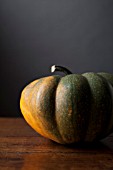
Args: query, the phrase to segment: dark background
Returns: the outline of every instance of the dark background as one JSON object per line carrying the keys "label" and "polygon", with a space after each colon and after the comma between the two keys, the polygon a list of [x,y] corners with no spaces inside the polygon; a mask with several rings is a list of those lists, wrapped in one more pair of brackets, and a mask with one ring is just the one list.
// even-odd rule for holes
{"label": "dark background", "polygon": [[41,77],[51,75],[50,70],[50,66],[54,64],[66,66],[75,73],[80,73],[90,71],[98,72],[101,71],[113,73],[113,0],[97,0],[93,1],[89,0],[19,0],[0,0],[0,116],[21,116],[21,113],[19,109],[19,103],[20,93],[24,86],[33,80]]}

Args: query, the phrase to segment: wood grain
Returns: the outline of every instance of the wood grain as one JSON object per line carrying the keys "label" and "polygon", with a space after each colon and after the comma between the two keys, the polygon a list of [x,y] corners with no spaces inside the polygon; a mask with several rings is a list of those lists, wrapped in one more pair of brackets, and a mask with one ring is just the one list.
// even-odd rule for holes
{"label": "wood grain", "polygon": [[51,141],[41,136],[28,126],[24,119],[20,118],[0,118],[0,170],[35,170],[70,170],[100,170],[98,169],[105,170],[113,170],[113,134],[112,134],[108,137],[102,141],[98,142],[99,143],[80,145],[61,145]]}

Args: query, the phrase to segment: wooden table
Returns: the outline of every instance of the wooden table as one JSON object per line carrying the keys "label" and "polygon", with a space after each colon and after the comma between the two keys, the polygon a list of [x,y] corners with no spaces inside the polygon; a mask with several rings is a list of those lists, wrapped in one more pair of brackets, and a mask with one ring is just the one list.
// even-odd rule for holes
{"label": "wooden table", "polygon": [[48,139],[46,139],[38,134],[32,129],[29,127],[23,118],[0,118],[0,170],[55,170],[86,170],[84,169],[91,170],[99,170],[97,169],[106,170],[113,170],[113,134],[111,135],[107,138],[100,142],[96,144],[80,146],[74,145],[68,146],[64,146],[51,141]]}

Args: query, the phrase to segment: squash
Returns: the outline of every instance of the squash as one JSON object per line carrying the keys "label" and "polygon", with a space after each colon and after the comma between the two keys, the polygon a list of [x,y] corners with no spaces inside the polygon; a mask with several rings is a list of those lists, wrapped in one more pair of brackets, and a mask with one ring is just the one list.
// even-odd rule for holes
{"label": "squash", "polygon": [[79,142],[91,142],[99,140],[104,138],[108,135],[113,131],[113,75],[106,73],[96,73],[90,72],[82,74],[73,74],[67,69],[63,67],[59,66],[52,66],[52,72],[57,71],[63,71],[66,75],[62,77],[58,75],[54,75],[38,79],[32,82],[24,88],[21,95],[20,104],[20,108],[23,115],[28,124],[41,135],[52,140],[62,144],[67,144]]}

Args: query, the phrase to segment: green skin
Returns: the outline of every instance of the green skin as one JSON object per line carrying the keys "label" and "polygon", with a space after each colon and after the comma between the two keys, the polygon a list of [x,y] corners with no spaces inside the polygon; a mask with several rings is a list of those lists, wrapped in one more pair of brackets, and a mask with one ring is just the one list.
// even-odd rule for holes
{"label": "green skin", "polygon": [[[58,85],[57,92],[60,88],[59,93],[56,93],[56,105],[56,118],[58,126],[58,128],[63,139],[66,143],[72,143],[82,141],[93,141],[97,139],[105,136],[110,132],[113,125],[113,94],[113,90],[108,82],[102,77],[94,73],[86,73],[82,75],[78,75],[74,74],[63,77]],[[72,112],[73,113],[69,114],[69,111],[71,107]]]}
{"label": "green skin", "polygon": [[34,86],[40,86],[39,90],[36,92],[39,97],[36,100],[37,105],[36,106],[40,112],[35,109],[35,113],[39,118],[42,123],[45,130],[55,136],[57,142],[66,144],[78,142],[91,142],[105,137],[112,132],[113,128],[113,75],[106,73],[85,73],[81,75],[77,74],[70,74],[62,77],[55,75],[53,80],[50,85],[45,88],[43,85],[43,81],[47,78],[43,78]]}

